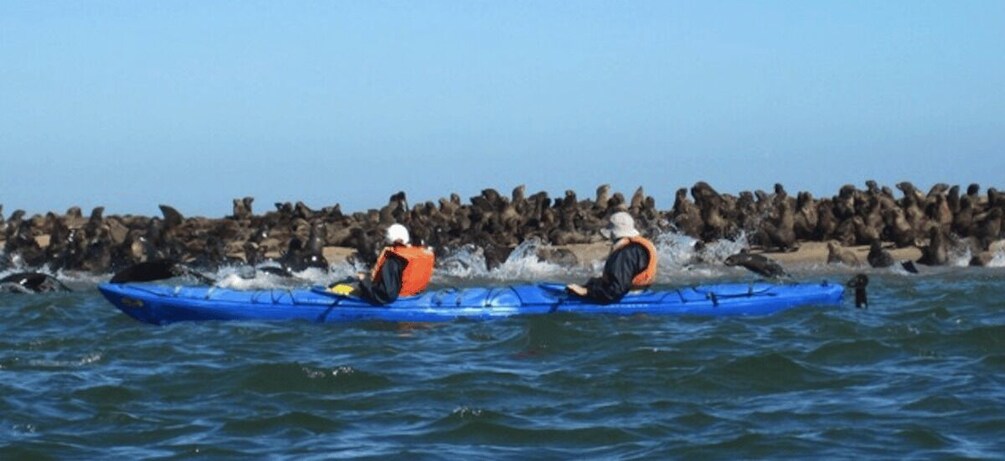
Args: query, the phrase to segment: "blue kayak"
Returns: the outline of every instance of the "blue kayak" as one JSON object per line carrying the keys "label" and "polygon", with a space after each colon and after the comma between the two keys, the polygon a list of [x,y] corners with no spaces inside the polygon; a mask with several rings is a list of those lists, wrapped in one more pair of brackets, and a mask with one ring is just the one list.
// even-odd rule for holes
{"label": "blue kayak", "polygon": [[617,304],[596,304],[566,293],[562,284],[531,284],[485,288],[441,289],[399,299],[390,305],[374,306],[358,298],[334,294],[321,287],[297,289],[241,290],[201,286],[179,286],[147,283],[101,284],[98,288],[109,301],[126,314],[142,322],[161,324],[183,321],[214,320],[302,320],[327,323],[366,321],[417,322],[441,322],[459,319],[489,319],[522,315],[536,315],[563,312],[580,314],[729,316],[736,315],[766,315],[801,306],[838,307],[842,305],[844,286],[824,281],[820,283],[776,284],[759,282],[746,284],[716,284],[664,290],[646,290],[629,293]]}

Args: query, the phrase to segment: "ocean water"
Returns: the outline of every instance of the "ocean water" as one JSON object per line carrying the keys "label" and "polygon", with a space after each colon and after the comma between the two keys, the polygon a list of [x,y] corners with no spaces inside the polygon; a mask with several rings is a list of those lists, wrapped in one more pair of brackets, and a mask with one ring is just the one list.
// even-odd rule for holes
{"label": "ocean water", "polygon": [[[806,307],[764,317],[736,318],[578,316],[569,314],[428,325],[366,323],[337,326],[295,322],[194,322],[157,327],[136,322],[105,302],[94,287],[102,278],[71,279],[72,294],[0,295],[0,459],[521,459],[1002,459],[1005,453],[1005,268],[924,267],[918,276],[895,270],[870,270],[869,309],[817,309]],[[536,279],[577,281],[595,269],[566,270],[518,252],[508,263],[491,273],[478,266],[477,253],[461,254],[435,281],[438,285],[499,284]],[[714,266],[692,266],[672,242],[665,242],[661,286],[751,279],[754,275]],[[832,267],[806,267],[793,271],[796,279],[844,281],[853,271]],[[319,283],[329,274],[307,274]],[[280,282],[256,278],[264,286]]]}

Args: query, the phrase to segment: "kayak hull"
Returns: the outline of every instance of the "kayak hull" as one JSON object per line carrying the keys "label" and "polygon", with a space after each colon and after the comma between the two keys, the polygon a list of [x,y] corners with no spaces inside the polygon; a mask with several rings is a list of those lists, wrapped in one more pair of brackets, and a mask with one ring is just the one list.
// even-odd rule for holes
{"label": "kayak hull", "polygon": [[371,321],[410,322],[439,322],[467,319],[483,320],[521,315],[539,315],[560,312],[583,314],[635,315],[639,314],[711,316],[766,315],[801,306],[825,308],[842,306],[844,286],[824,281],[820,283],[785,284],[754,283],[750,284],[717,284],[660,291],[651,290],[629,293],[617,304],[595,304],[567,294],[559,284],[534,284],[484,288],[442,289],[404,298],[386,306],[375,306],[357,298],[337,295],[319,287],[298,289],[242,290],[200,286],[178,286],[146,283],[102,284],[98,287],[105,298],[123,312],[139,321],[158,325],[182,321],[225,320],[252,320],[256,321],[297,320],[326,323]]}

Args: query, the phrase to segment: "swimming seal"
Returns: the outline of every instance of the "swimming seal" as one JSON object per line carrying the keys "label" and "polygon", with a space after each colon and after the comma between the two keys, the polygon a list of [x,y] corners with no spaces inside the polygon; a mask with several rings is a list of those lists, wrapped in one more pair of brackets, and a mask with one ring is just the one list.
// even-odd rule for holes
{"label": "swimming seal", "polygon": [[135,264],[122,270],[117,273],[110,279],[110,283],[142,282],[167,279],[180,276],[191,276],[203,283],[210,285],[214,284],[215,280],[176,261],[169,259],[158,259],[156,260],[148,261]]}
{"label": "swimming seal", "polygon": [[740,266],[768,278],[776,278],[787,277],[788,275],[778,262],[759,254],[752,254],[742,251],[725,259],[724,264],[728,266]]}
{"label": "swimming seal", "polygon": [[21,293],[67,292],[71,291],[67,286],[53,276],[46,274],[34,272],[21,272],[6,276],[0,280],[0,292]]}

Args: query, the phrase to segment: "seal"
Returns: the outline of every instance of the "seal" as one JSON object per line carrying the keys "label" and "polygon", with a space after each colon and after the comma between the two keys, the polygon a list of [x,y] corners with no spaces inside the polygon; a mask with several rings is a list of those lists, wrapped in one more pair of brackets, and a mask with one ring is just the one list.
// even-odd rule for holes
{"label": "seal", "polygon": [[862,265],[860,261],[853,251],[847,249],[841,246],[837,241],[832,240],[827,243],[828,254],[827,261],[828,264],[842,264],[854,267]]}
{"label": "seal", "polygon": [[253,214],[252,205],[254,198],[250,196],[247,196],[240,199],[233,199],[232,218],[238,220],[248,220]]}
{"label": "seal", "polygon": [[794,228],[794,215],[791,204],[787,201],[781,201],[777,207],[777,212],[778,216],[777,220],[762,222],[759,235],[761,235],[763,240],[763,245],[768,248],[776,248],[783,251],[789,252],[797,250],[799,246],[796,242],[796,236]]}
{"label": "seal", "polygon": [[697,205],[690,201],[687,196],[687,188],[678,188],[675,195],[675,200],[671,214],[671,221],[678,230],[688,236],[699,238],[703,229],[704,225],[702,221],[701,212]]}
{"label": "seal", "polygon": [[163,227],[165,230],[169,230],[179,226],[185,221],[183,215],[171,206],[163,204],[158,206],[163,216]]}
{"label": "seal", "polygon": [[64,284],[53,276],[47,274],[35,272],[22,272],[12,274],[0,279],[0,292],[21,293],[67,292],[72,291]]}
{"label": "seal", "polygon": [[1003,224],[1003,217],[1005,217],[1005,211],[1001,208],[994,208],[984,216],[982,216],[976,224],[974,233],[980,242],[982,248],[990,248],[991,243],[999,239],[1001,236]]}
{"label": "seal", "polygon": [[807,240],[814,239],[816,235],[818,220],[817,208],[812,195],[808,192],[798,192],[796,202],[796,212],[794,218],[793,229],[797,239]]}
{"label": "seal", "polygon": [[870,249],[867,256],[867,260],[872,268],[884,268],[892,266],[895,262],[893,257],[890,252],[882,248],[880,241],[874,240],[870,245]]}
{"label": "seal", "polygon": [[939,226],[932,226],[929,230],[929,244],[921,248],[922,255],[917,262],[924,265],[937,266],[946,265],[948,261],[948,244],[946,237]]}
{"label": "seal", "polygon": [[780,278],[789,276],[777,261],[762,255],[749,253],[745,250],[741,250],[741,252],[727,257],[723,263],[727,266],[740,266],[746,269],[768,278]]}
{"label": "seal", "polygon": [[883,213],[884,221],[890,238],[898,248],[902,248],[914,245],[916,238],[916,232],[906,218],[903,210],[899,208],[886,209]]}
{"label": "seal", "polygon": [[609,184],[603,184],[598,186],[596,190],[595,201],[593,207],[595,212],[603,212],[607,210],[610,193],[611,188]]}
{"label": "seal", "polygon": [[149,261],[138,263],[128,267],[118,272],[110,279],[109,283],[117,283],[140,282],[160,280],[181,276],[191,276],[203,283],[209,285],[213,285],[215,280],[176,261],[171,259],[158,259]]}

